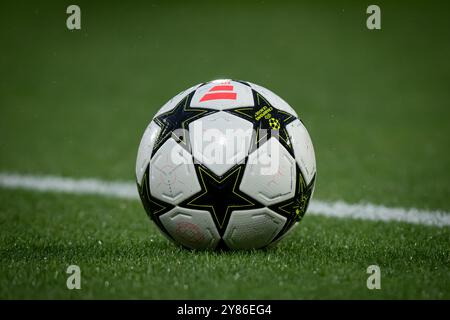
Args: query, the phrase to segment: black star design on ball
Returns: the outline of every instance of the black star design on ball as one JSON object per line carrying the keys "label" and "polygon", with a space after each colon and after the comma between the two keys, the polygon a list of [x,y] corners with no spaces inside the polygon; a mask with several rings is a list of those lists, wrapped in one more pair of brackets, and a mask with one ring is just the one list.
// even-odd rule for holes
{"label": "black star design on ball", "polygon": [[161,129],[154,146],[152,156],[154,155],[161,145],[171,137],[187,150],[189,150],[189,145],[188,141],[189,137],[187,133],[189,128],[189,124],[195,120],[206,115],[217,112],[217,110],[209,110],[201,108],[191,108],[189,105],[195,92],[193,92],[180,101],[175,108],[160,115],[153,120],[159,125]]}
{"label": "black star design on ball", "polygon": [[226,111],[250,121],[254,124],[254,134],[251,145],[250,152],[255,150],[266,141],[272,137],[274,137],[279,140],[282,145],[289,151],[291,155],[294,155],[289,136],[285,126],[297,119],[296,117],[284,111],[278,109],[271,105],[264,97],[254,90],[253,91],[253,95],[255,103],[255,107],[243,107],[227,110]]}
{"label": "black star design on ball", "polygon": [[244,165],[237,166],[222,177],[216,176],[212,172],[201,165],[196,165],[196,169],[202,189],[199,193],[188,199],[184,203],[179,205],[193,209],[201,209],[210,211],[215,222],[219,230],[223,232],[223,228],[228,220],[230,215],[233,210],[244,210],[260,208],[263,206],[244,194],[239,189],[239,185],[243,175]]}
{"label": "black star design on ball", "polygon": [[157,199],[151,195],[149,181],[149,165],[148,165],[141,181],[141,184],[137,183],[138,192],[145,210],[147,214],[156,224],[167,236],[171,237],[162,224],[159,219],[159,216],[171,210],[174,206],[168,203],[166,203]]}
{"label": "black star design on ball", "polygon": [[306,212],[314,188],[315,178],[315,174],[308,185],[306,183],[300,170],[297,165],[297,182],[296,186],[295,195],[293,198],[287,200],[271,206],[269,208],[282,215],[286,217],[287,221],[283,229],[279,234],[283,234],[295,224],[295,222],[300,221],[303,217]]}

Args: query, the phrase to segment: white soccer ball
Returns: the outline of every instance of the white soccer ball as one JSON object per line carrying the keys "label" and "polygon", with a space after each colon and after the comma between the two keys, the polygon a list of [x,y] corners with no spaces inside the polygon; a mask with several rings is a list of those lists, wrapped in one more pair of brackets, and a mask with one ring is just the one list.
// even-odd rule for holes
{"label": "white soccer ball", "polygon": [[249,82],[232,80],[216,80],[194,86],[176,95],[159,110],[144,132],[137,155],[136,172],[138,190],[146,212],[165,236],[176,243],[191,249],[210,249],[219,248],[242,249],[263,248],[278,241],[288,233],[303,217],[313,194],[316,174],[316,164],[314,150],[309,134],[293,108],[270,90]]}

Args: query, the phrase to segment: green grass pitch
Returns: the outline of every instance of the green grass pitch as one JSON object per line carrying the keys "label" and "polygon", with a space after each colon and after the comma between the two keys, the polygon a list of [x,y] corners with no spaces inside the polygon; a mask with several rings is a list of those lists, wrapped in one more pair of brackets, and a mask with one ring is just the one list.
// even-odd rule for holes
{"label": "green grass pitch", "polygon": [[[280,2],[262,1],[191,2],[107,2],[77,1],[82,11],[82,30],[68,31],[65,23],[68,1],[54,2],[9,1],[0,3],[0,171],[24,174],[47,174],[77,178],[92,177],[107,180],[133,180],[135,158],[141,134],[157,109],[178,92],[200,82],[223,77],[247,80],[263,85],[287,100],[296,110],[310,132],[316,152],[318,171],[315,199],[332,201],[365,202],[390,206],[450,211],[449,101],[450,57],[448,4],[439,2],[381,1],[382,30],[370,31],[365,27],[367,3],[359,1]],[[338,298],[389,299],[450,299],[450,229],[400,223],[329,218],[307,215],[298,228],[275,248],[248,252],[197,252],[180,249],[161,236],[138,201],[89,196],[0,189],[0,299],[32,298],[45,299],[136,298],[159,299],[173,298],[316,299]],[[82,290],[66,289],[66,268],[73,263],[82,269]],[[382,290],[367,290],[367,266],[380,265]]]}

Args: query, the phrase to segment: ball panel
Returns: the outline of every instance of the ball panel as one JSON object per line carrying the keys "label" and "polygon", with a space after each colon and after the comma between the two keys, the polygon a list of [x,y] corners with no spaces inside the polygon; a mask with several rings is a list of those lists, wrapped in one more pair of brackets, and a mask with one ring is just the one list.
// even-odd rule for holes
{"label": "ball panel", "polygon": [[308,132],[299,119],[287,125],[286,128],[290,137],[296,161],[298,164],[307,184],[309,184],[314,176],[316,172],[316,163],[314,150],[312,142]]}
{"label": "ball panel", "polygon": [[247,106],[253,106],[254,102],[251,88],[243,83],[231,80],[216,80],[201,86],[196,90],[191,102],[191,107],[201,107],[218,110]]}
{"label": "ball panel", "polygon": [[252,123],[229,113],[220,111],[201,118],[189,124],[189,131],[192,153],[195,160],[202,164],[218,176],[222,176],[235,165],[242,162],[248,154],[252,135]]}
{"label": "ball panel", "polygon": [[150,160],[154,144],[160,132],[160,128],[155,122],[151,121],[144,133],[139,146],[138,151],[136,165],[136,177],[138,184],[142,184],[142,179]]}
{"label": "ball panel", "polygon": [[223,238],[227,246],[232,249],[246,249],[261,248],[268,245],[282,229],[286,221],[286,218],[267,208],[237,211],[233,211]]}
{"label": "ball panel", "polygon": [[180,207],[176,207],[159,217],[160,220],[166,230],[174,240],[191,249],[212,249],[216,247],[220,239],[220,236],[216,228],[212,218],[208,211],[188,209]]}
{"label": "ball panel", "polygon": [[284,100],[280,97],[270,90],[266,88],[256,84],[249,82],[248,82],[251,87],[259,93],[266,99],[267,99],[270,104],[274,106],[278,109],[284,111],[293,115],[298,118],[298,116],[294,109]]}
{"label": "ball panel", "polygon": [[243,178],[240,186],[240,190],[267,206],[275,204],[293,197],[295,193],[295,161],[286,149],[280,144],[278,140],[272,137],[265,143],[249,155],[246,166]]}
{"label": "ball panel", "polygon": [[150,162],[150,189],[151,195],[160,200],[175,205],[180,203],[201,190],[201,188],[196,175],[192,157],[189,152],[182,148],[174,139],[170,138],[159,148]]}

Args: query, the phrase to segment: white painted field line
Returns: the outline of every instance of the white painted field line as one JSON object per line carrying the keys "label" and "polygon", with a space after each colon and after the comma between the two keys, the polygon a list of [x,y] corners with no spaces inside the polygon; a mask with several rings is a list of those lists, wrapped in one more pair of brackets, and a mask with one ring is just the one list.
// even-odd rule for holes
{"label": "white painted field line", "polygon": [[58,192],[76,194],[91,194],[107,196],[119,198],[132,199],[139,199],[136,184],[127,182],[111,182],[94,179],[76,179],[53,176],[45,176],[23,175],[4,173],[0,173],[0,187],[14,189],[22,189],[47,192]]}
{"label": "white painted field line", "polygon": [[307,214],[313,214],[339,218],[350,218],[377,221],[395,221],[416,224],[441,227],[450,226],[450,213],[442,211],[434,211],[422,210],[414,208],[388,207],[381,205],[376,205],[368,203],[364,204],[349,204],[342,201],[334,202],[316,201],[312,201],[308,210]]}
{"label": "white painted field line", "polygon": [[[376,221],[395,221],[407,223],[441,227],[450,226],[450,212],[436,211],[421,210],[413,208],[407,209],[398,207],[394,208],[371,204],[350,204],[342,201],[334,202],[330,202],[315,200],[311,202],[307,214],[317,215],[340,218],[349,218]],[[137,189],[135,183],[125,182],[111,182],[94,179],[76,179],[53,176],[45,176],[23,175],[7,173],[0,173],[0,187],[14,189],[23,189],[46,192],[58,192],[74,194],[92,194],[127,199],[138,199]]]}

